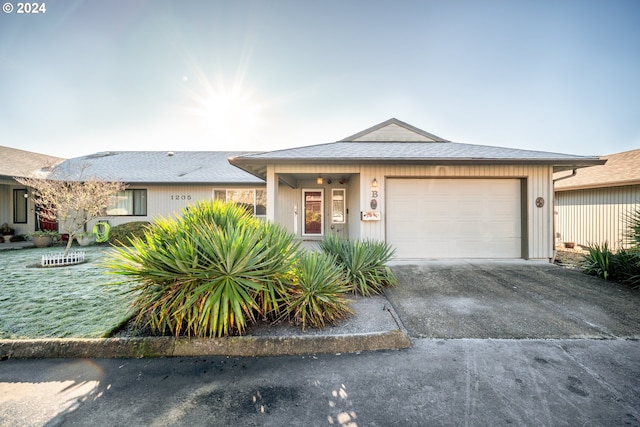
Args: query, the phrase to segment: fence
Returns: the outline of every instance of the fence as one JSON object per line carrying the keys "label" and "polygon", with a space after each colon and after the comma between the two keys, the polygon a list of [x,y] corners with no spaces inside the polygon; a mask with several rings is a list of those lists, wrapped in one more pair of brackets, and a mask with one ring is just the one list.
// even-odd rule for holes
{"label": "fence", "polygon": [[54,254],[42,255],[41,266],[46,267],[59,266],[72,265],[81,263],[85,261],[85,252],[72,252],[66,255],[62,254]]}

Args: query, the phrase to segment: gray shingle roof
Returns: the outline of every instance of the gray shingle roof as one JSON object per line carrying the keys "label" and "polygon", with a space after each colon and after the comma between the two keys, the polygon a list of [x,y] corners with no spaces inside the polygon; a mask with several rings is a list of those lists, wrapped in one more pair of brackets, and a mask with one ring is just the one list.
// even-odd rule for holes
{"label": "gray shingle roof", "polygon": [[85,164],[84,177],[97,177],[101,179],[122,181],[126,183],[203,184],[201,183],[262,185],[264,181],[246,172],[231,165],[228,161],[229,157],[250,154],[246,152],[178,151],[174,152],[160,151],[123,151],[119,152],[103,152],[67,160],[61,164],[56,169],[60,176],[68,178],[77,174]]}
{"label": "gray shingle roof", "polygon": [[243,159],[296,160],[306,161],[311,160],[325,161],[340,160],[374,161],[387,160],[489,160],[532,160],[541,161],[593,159],[595,157],[585,156],[579,156],[547,152],[447,142],[430,143],[426,142],[336,142],[332,143],[276,151],[251,154],[242,156]]}
{"label": "gray shingle roof", "polygon": [[393,118],[337,142],[275,151],[243,155],[230,159],[231,163],[257,176],[264,178],[267,164],[282,163],[314,164],[361,163],[465,164],[542,164],[553,165],[555,171],[600,164],[605,162],[596,157],[571,155],[538,151],[457,143],[448,141]]}
{"label": "gray shingle roof", "polygon": [[62,161],[62,158],[47,155],[8,147],[0,146],[0,176],[11,178],[16,177],[28,177],[33,176],[42,177],[54,166]]}

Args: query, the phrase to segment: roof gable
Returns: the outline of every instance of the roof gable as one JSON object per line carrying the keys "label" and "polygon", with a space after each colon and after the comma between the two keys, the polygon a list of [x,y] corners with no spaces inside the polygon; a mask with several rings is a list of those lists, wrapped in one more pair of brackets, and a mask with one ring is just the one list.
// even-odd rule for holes
{"label": "roof gable", "polygon": [[448,141],[394,118],[393,118],[343,139],[338,142],[448,142]]}
{"label": "roof gable", "polygon": [[[635,185],[640,184],[640,149],[602,156],[602,159],[607,161],[604,165],[593,166],[581,169],[576,175],[570,178],[558,181],[555,185],[556,190],[564,190],[594,188],[628,185]],[[555,178],[561,178],[560,174]]]}

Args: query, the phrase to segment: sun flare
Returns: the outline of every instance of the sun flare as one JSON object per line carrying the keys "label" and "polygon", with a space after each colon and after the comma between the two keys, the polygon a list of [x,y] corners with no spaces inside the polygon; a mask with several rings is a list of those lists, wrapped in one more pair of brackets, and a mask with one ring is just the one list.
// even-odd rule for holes
{"label": "sun flare", "polygon": [[262,114],[263,110],[261,103],[256,100],[252,92],[241,84],[237,84],[230,87],[220,84],[216,87],[206,82],[203,89],[192,96],[192,105],[188,110],[193,114],[201,119],[201,124],[208,134],[214,137],[227,138],[233,137],[242,139],[246,139],[256,135],[263,122]]}

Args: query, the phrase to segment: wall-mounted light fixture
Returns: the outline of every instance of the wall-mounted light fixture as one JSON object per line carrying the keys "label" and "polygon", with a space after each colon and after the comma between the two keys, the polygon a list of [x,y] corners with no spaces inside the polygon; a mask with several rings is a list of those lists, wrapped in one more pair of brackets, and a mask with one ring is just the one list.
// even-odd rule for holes
{"label": "wall-mounted light fixture", "polygon": [[371,187],[373,188],[377,188],[378,187],[378,183],[376,178],[374,178],[371,183]]}
{"label": "wall-mounted light fixture", "polygon": [[322,185],[323,183],[323,179],[321,175],[317,178],[316,182],[318,185]]}

